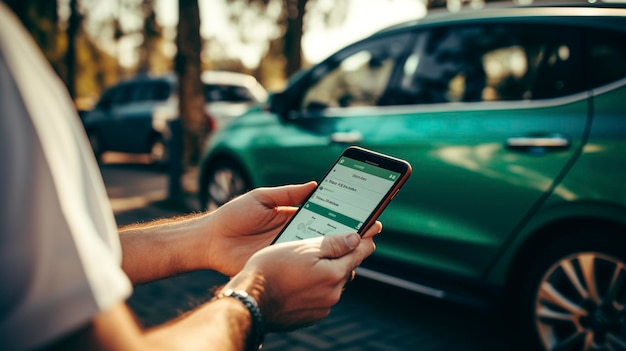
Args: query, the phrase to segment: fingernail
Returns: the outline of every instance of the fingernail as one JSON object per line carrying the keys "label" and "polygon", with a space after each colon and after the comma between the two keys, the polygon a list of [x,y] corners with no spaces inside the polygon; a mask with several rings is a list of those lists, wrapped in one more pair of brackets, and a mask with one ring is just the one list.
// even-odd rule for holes
{"label": "fingernail", "polygon": [[352,249],[356,248],[358,245],[360,241],[360,238],[358,234],[355,234],[353,233],[345,237],[345,241],[349,248],[350,247]]}

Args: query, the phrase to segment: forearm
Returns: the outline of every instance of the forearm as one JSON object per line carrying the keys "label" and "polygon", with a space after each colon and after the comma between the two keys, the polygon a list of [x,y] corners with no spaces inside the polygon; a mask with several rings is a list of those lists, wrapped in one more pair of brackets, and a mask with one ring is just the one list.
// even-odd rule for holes
{"label": "forearm", "polygon": [[179,350],[244,350],[251,326],[251,320],[250,313],[242,303],[232,298],[223,298],[204,305],[196,310],[172,322],[148,331],[145,335],[151,347],[155,349]]}
{"label": "forearm", "polygon": [[129,309],[124,303],[120,303],[109,310],[96,315],[91,323],[44,348],[41,350],[93,350],[104,351],[179,350],[183,351],[220,350],[243,350],[247,339],[251,324],[250,313],[239,300],[222,298],[218,300],[206,303],[193,311],[182,316],[166,324],[147,330],[142,330]]}
{"label": "forearm", "polygon": [[123,255],[122,267],[134,284],[159,279],[180,273],[209,268],[204,265],[206,252],[205,248],[207,236],[203,233],[207,230],[209,214],[194,214],[173,219],[159,220],[143,224],[136,224],[120,228],[120,237]]}

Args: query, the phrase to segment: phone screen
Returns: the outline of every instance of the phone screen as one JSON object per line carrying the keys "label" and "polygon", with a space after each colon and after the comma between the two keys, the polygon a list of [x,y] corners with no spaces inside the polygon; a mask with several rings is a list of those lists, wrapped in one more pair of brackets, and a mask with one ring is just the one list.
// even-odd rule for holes
{"label": "phone screen", "polygon": [[341,156],[315,190],[276,240],[275,243],[312,238],[320,236],[353,232],[358,232],[380,205],[401,178],[401,173],[390,170],[345,156]]}

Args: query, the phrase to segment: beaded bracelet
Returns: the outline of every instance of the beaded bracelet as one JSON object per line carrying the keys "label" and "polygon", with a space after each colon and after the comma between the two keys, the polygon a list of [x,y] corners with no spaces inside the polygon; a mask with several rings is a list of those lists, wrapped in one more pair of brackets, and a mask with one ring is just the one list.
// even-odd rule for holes
{"label": "beaded bracelet", "polygon": [[225,297],[229,297],[234,298],[242,302],[249,311],[251,316],[251,326],[247,344],[246,350],[257,350],[261,348],[264,339],[263,324],[263,319],[256,300],[245,291],[243,290],[236,290],[228,289],[220,293],[213,299],[219,299]]}

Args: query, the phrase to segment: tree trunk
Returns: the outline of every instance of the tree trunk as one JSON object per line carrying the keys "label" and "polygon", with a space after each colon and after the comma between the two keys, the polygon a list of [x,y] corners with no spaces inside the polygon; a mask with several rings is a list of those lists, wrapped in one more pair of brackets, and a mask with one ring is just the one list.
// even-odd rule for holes
{"label": "tree trunk", "polygon": [[207,121],[205,121],[203,88],[201,80],[201,46],[199,9],[197,0],[179,0],[179,19],[177,41],[178,50],[175,61],[175,68],[178,75],[179,85],[178,89],[179,103],[179,113],[182,119],[183,131],[183,165],[189,165],[195,163],[199,157],[199,153],[206,131]]}
{"label": "tree trunk", "polygon": [[174,64],[178,79],[179,119],[170,124],[172,133],[169,148],[170,154],[169,199],[176,202],[182,200],[182,175],[187,166],[197,163],[206,132],[206,123],[204,115],[204,101],[203,88],[201,80],[201,48],[199,8],[197,0],[179,0],[179,19],[176,38],[177,50]]}
{"label": "tree trunk", "polygon": [[68,24],[66,32],[68,45],[65,55],[66,77],[66,84],[70,95],[74,100],[76,97],[76,73],[77,69],[76,64],[76,36],[81,22],[80,15],[77,8],[77,0],[70,0],[70,15],[68,20]]}
{"label": "tree trunk", "polygon": [[286,60],[285,74],[287,78],[300,69],[302,65],[302,50],[301,43],[303,31],[303,19],[306,6],[308,0],[285,0],[285,4],[287,13],[287,23],[284,40],[284,53]]}

